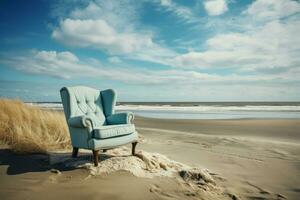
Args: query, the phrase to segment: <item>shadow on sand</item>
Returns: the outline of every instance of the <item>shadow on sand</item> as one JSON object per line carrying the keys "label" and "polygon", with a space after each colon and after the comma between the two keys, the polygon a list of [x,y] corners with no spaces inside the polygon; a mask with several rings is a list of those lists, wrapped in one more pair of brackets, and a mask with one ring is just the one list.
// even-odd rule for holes
{"label": "shadow on sand", "polygon": [[[53,152],[46,154],[19,154],[15,153],[9,148],[4,149],[0,149],[0,166],[8,166],[7,171],[7,175],[14,175],[26,173],[31,172],[39,172],[48,171],[52,169],[56,169],[62,172],[65,171],[69,171],[74,170],[79,168],[75,165],[70,165],[70,163],[78,163],[83,164],[88,163],[92,164],[93,162],[92,153],[82,152],[79,153],[77,158],[71,158],[71,152],[59,153]],[[110,158],[116,157],[107,153],[101,153],[99,160],[100,162]],[[118,155],[118,157],[127,157],[130,155]]]}
{"label": "shadow on sand", "polygon": [[[72,166],[65,165],[64,161],[75,159],[82,162],[91,163],[92,161],[92,155],[87,153],[82,153],[76,158],[72,158],[70,153],[62,153],[40,154],[19,154],[15,153],[9,149],[0,149],[0,166],[6,165],[8,166],[7,171],[7,175],[13,175],[26,173],[31,172],[40,172],[47,171],[52,169],[56,169],[60,171],[68,171],[76,169],[76,167]],[[101,160],[108,159],[110,156],[105,155],[101,156]]]}

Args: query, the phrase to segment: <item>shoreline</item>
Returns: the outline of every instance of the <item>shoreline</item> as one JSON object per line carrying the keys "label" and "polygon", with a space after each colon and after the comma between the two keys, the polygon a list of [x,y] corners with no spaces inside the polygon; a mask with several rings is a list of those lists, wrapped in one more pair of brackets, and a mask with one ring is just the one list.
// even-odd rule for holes
{"label": "shoreline", "polygon": [[[161,129],[180,131],[192,133],[197,133],[207,135],[238,136],[253,136],[265,138],[270,139],[292,140],[292,141],[296,140],[300,143],[300,119],[220,119],[171,119],[151,118],[147,118],[139,116],[135,118],[135,122],[138,127]],[[288,133],[288,138],[286,135],[282,134],[283,132]]]}

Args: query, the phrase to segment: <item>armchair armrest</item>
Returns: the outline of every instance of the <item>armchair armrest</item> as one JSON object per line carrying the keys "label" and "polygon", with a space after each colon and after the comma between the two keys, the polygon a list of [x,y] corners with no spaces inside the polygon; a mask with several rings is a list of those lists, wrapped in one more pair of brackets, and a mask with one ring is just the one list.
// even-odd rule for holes
{"label": "armchair armrest", "polygon": [[68,123],[71,126],[75,128],[93,128],[96,124],[96,122],[92,117],[83,115],[84,116],[78,116],[69,118]]}
{"label": "armchair armrest", "polygon": [[131,124],[133,122],[134,118],[134,114],[131,112],[126,112],[122,113],[118,113],[111,115],[107,117],[107,122],[109,125],[124,124]]}

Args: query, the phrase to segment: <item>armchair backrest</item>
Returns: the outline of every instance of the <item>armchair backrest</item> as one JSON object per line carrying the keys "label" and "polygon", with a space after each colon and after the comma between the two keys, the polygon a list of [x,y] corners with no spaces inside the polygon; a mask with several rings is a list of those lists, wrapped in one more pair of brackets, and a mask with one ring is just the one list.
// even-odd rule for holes
{"label": "armchair backrest", "polygon": [[116,103],[116,94],[114,90],[110,89],[101,91],[91,88],[83,86],[77,86],[73,87],[63,87],[60,91],[62,101],[65,115],[67,121],[72,117],[87,115],[97,119],[97,124],[103,125],[106,124],[106,117],[110,116],[110,115],[114,114],[114,107]]}

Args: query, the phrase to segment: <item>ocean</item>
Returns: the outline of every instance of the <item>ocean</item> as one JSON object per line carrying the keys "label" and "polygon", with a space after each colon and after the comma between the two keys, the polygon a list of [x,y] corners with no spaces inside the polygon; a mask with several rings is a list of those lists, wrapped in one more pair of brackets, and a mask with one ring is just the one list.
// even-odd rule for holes
{"label": "ocean", "polygon": [[[116,108],[116,112],[130,111],[134,113],[138,116],[154,118],[179,119],[263,119],[300,119],[300,102],[118,102]],[[62,110],[62,104],[59,102],[29,102],[28,104],[40,107],[44,109]]]}

